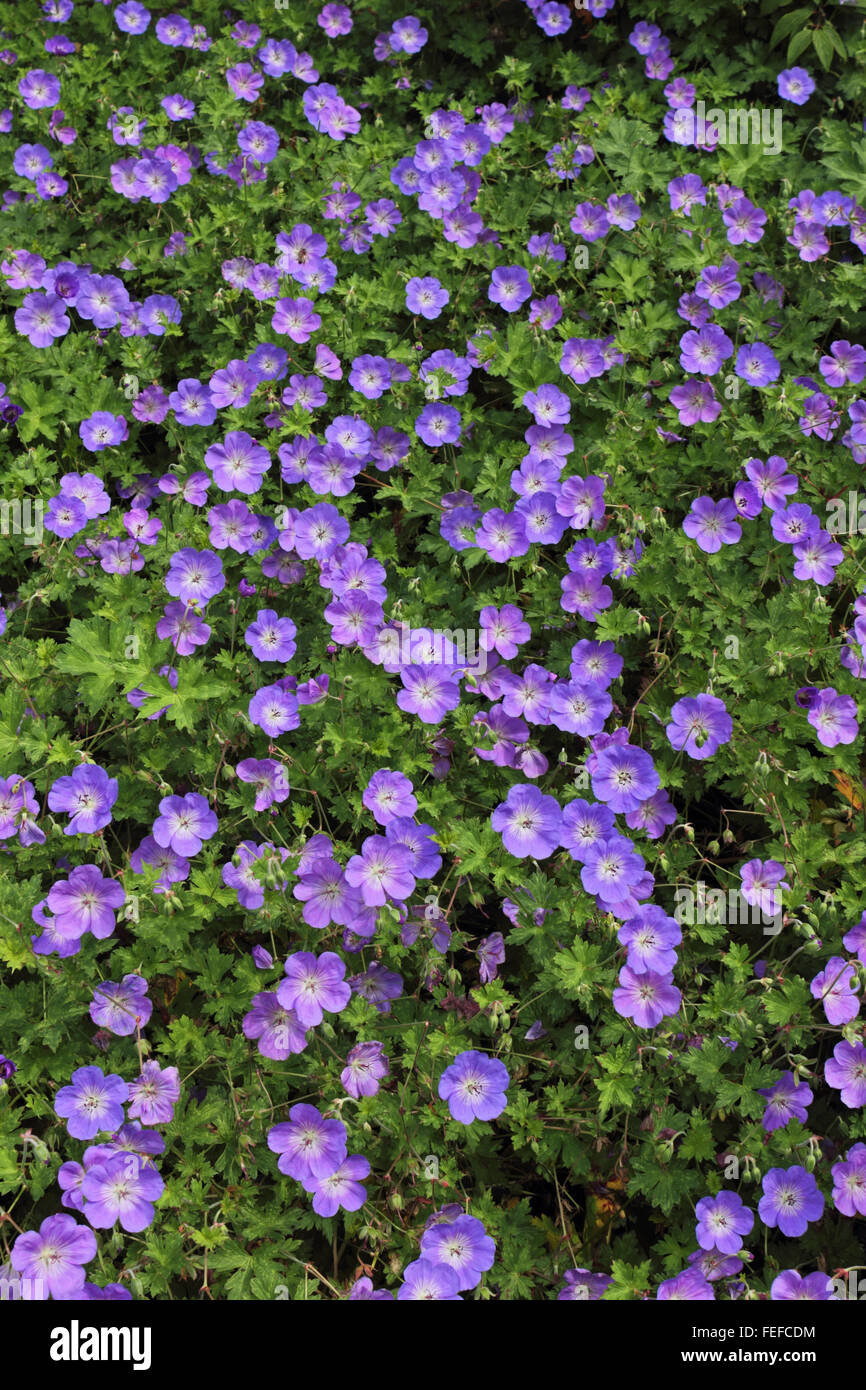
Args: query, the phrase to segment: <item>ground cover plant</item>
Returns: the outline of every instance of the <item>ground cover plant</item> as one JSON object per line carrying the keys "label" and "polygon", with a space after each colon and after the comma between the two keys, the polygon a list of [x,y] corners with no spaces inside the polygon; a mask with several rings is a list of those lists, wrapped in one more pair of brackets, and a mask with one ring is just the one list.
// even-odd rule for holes
{"label": "ground cover plant", "polygon": [[0,7],[0,1292],[33,1300],[839,1300],[860,1296],[866,1222],[866,837],[862,682],[866,679],[866,418],[864,9],[856,4],[586,3],[308,3],[21,2]]}

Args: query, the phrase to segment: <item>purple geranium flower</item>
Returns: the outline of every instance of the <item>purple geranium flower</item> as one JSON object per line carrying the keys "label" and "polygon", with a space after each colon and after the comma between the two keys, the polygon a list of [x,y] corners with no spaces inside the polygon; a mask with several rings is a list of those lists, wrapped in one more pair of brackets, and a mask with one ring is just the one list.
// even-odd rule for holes
{"label": "purple geranium flower", "polygon": [[662,1018],[678,1013],[682,1000],[681,992],[672,984],[672,973],[660,974],[650,970],[638,975],[626,964],[620,971],[618,986],[614,988],[612,997],[615,1011],[621,1016],[632,1019],[639,1028],[655,1028]]}
{"label": "purple geranium flower", "polygon": [[673,748],[686,751],[690,757],[696,760],[703,760],[713,756],[721,745],[730,741],[733,725],[723,701],[717,697],[707,694],[700,694],[695,697],[686,697],[676,701],[671,710],[671,721],[666,727],[666,734]]}
{"label": "purple geranium flower", "polygon": [[301,1103],[293,1106],[289,1112],[289,1121],[275,1125],[268,1132],[267,1140],[269,1149],[280,1155],[277,1166],[281,1172],[297,1180],[317,1176],[326,1176],[335,1171],[347,1156],[346,1127],[340,1119],[325,1119],[316,1107]]}
{"label": "purple geranium flower", "polygon": [[61,1300],[82,1297],[85,1282],[83,1266],[90,1262],[97,1254],[97,1242],[92,1230],[78,1224],[72,1216],[64,1213],[47,1217],[41,1224],[38,1232],[25,1232],[15,1240],[10,1256],[11,1267],[28,1283],[34,1299],[46,1299],[50,1296]]}
{"label": "purple geranium flower", "polygon": [[218,827],[218,820],[204,796],[197,793],[189,793],[183,796],[169,796],[162,799],[159,804],[160,814],[155,821],[152,830],[153,836],[159,846],[171,849],[186,859],[199,852],[203,841],[212,838]]}
{"label": "purple geranium flower", "polygon": [[734,1254],[741,1248],[744,1236],[752,1230],[754,1223],[754,1213],[745,1207],[739,1195],[733,1191],[722,1190],[717,1196],[703,1198],[696,1205],[697,1226],[696,1237],[702,1250],[717,1250],[724,1254]]}
{"label": "purple geranium flower", "polygon": [[497,267],[493,272],[488,292],[488,298],[499,305],[508,312],[515,312],[532,294],[531,284],[527,272],[519,266]]}
{"label": "purple geranium flower", "polygon": [[852,697],[838,694],[833,687],[818,690],[809,705],[807,717],[810,724],[816,729],[819,742],[826,747],[834,747],[840,744],[851,744],[857,738],[859,729],[856,719],[858,706]]}
{"label": "purple geranium flower", "polygon": [[562,811],[555,797],[544,795],[529,782],[511,786],[506,800],[495,809],[491,817],[492,828],[501,833],[505,849],[516,858],[545,859],[559,846],[562,829]]}
{"label": "purple geranium flower", "polygon": [[476,1051],[465,1051],[457,1056],[452,1064],[445,1069],[440,1078],[438,1092],[440,1098],[448,1101],[451,1117],[463,1124],[470,1124],[476,1119],[490,1121],[502,1114],[507,1104],[505,1091],[509,1083],[509,1074],[504,1064],[497,1059]]}
{"label": "purple geranium flower", "polygon": [[292,1010],[285,1009],[280,1003],[274,991],[266,991],[253,996],[251,1009],[244,1017],[241,1025],[246,1038],[258,1040],[259,1053],[273,1060],[285,1060],[292,1054],[300,1053],[305,1049],[307,1040],[305,1030]]}
{"label": "purple geranium flower", "polygon": [[174,1106],[180,1097],[180,1084],[178,1068],[171,1066],[162,1069],[156,1060],[151,1059],[143,1063],[141,1074],[129,1087],[129,1117],[139,1119],[142,1125],[168,1124],[173,1116]]}
{"label": "purple geranium flower", "polygon": [[828,1085],[840,1091],[842,1103],[851,1109],[866,1106],[866,1047],[860,1042],[853,1044],[841,1040],[834,1048],[833,1056],[825,1061],[824,1076]]}
{"label": "purple geranium flower", "polygon": [[93,1022],[118,1036],[130,1036],[147,1023],[152,1013],[152,1002],[145,997],[148,987],[148,981],[138,974],[126,974],[120,983],[106,981],[96,986],[89,1012]]}
{"label": "purple geranium flower", "polygon": [[390,1066],[388,1057],[384,1053],[384,1047],[381,1042],[372,1041],[357,1043],[348,1053],[345,1067],[341,1073],[341,1081],[348,1094],[357,1099],[378,1093],[380,1080],[389,1074]]}
{"label": "purple geranium flower", "polygon": [[100,1067],[84,1066],[72,1072],[71,1084],[59,1089],[55,1098],[54,1113],[68,1120],[67,1128],[71,1136],[78,1139],[91,1139],[101,1131],[114,1131],[124,1123],[123,1104],[127,1101],[129,1089],[126,1081],[116,1074],[104,1075]]}
{"label": "purple geranium flower", "polygon": [[94,764],[81,764],[70,775],[57,778],[48,791],[48,806],[51,811],[69,811],[71,818],[64,830],[67,835],[96,833],[112,821],[111,809],[118,797],[118,780],[108,776],[104,769]]}
{"label": "purple geranium flower", "polygon": [[369,836],[363,842],[360,855],[353,855],[346,867],[346,878],[351,887],[360,889],[364,903],[368,906],[382,906],[390,898],[394,900],[407,900],[415,888],[415,879],[412,872],[413,856],[408,849],[381,836]]}
{"label": "purple geranium flower", "polygon": [[296,952],[286,960],[284,968],[286,977],[277,988],[277,998],[285,1008],[293,1010],[304,1029],[322,1023],[324,1012],[338,1013],[347,1005],[351,997],[351,988],[345,981],[345,964],[336,953],[327,951],[318,957],[309,952]]}
{"label": "purple geranium flower", "polygon": [[823,1005],[827,1021],[834,1026],[844,1025],[852,1021],[859,1014],[860,1002],[854,990],[860,986],[855,965],[841,957],[833,956],[828,961],[824,969],[811,980],[810,991],[813,997],[820,1000]]}
{"label": "purple geranium flower", "polygon": [[89,1167],[83,1179],[81,1190],[86,1202],[84,1214],[91,1225],[97,1228],[110,1228],[118,1221],[123,1230],[132,1233],[143,1231],[155,1218],[154,1203],[164,1191],[164,1183],[152,1163],[135,1154],[127,1153],[114,1155]]}
{"label": "purple geranium flower", "polygon": [[423,1231],[420,1243],[422,1258],[452,1269],[458,1277],[458,1287],[461,1291],[475,1288],[480,1283],[481,1275],[492,1267],[495,1257],[495,1241],[486,1234],[482,1221],[468,1214],[462,1213],[449,1222],[438,1221]]}
{"label": "purple geranium flower", "polygon": [[834,1288],[833,1281],[830,1276],[819,1271],[803,1276],[797,1270],[786,1270],[779,1274],[773,1281],[770,1288],[770,1301],[779,1301],[805,1300],[812,1301],[838,1301]]}
{"label": "purple geranium flower", "polygon": [[785,1127],[793,1118],[805,1124],[807,1117],[807,1108],[813,1099],[813,1093],[807,1084],[796,1080],[791,1070],[784,1072],[780,1078],[771,1088],[759,1088],[758,1093],[767,1099],[768,1103],[761,1124],[766,1132]]}
{"label": "purple geranium flower", "polygon": [[458,1273],[447,1264],[422,1258],[407,1265],[404,1271],[404,1282],[398,1290],[397,1297],[398,1301],[463,1301],[459,1291],[460,1283]]}
{"label": "purple geranium flower", "polygon": [[371,1172],[370,1162],[366,1157],[356,1154],[347,1156],[335,1170],[327,1175],[313,1175],[300,1179],[305,1191],[313,1194],[313,1209],[320,1217],[333,1217],[339,1210],[356,1211],[365,1203],[367,1194],[362,1182]]}
{"label": "purple geranium flower", "polygon": [[89,931],[100,940],[110,936],[115,926],[115,910],[125,902],[125,893],[120,884],[111,879],[104,878],[99,868],[91,865],[81,865],[71,870],[68,880],[62,880],[54,884],[48,893],[47,904],[54,916],[52,927],[56,936],[62,940],[76,940]]}
{"label": "purple geranium flower", "polygon": [[787,1169],[772,1168],[765,1174],[762,1185],[763,1193],[758,1205],[759,1216],[767,1227],[777,1227],[785,1237],[798,1237],[805,1234],[810,1221],[819,1221],[824,1209],[824,1198],[818,1187],[814,1175],[801,1166],[795,1165]]}
{"label": "purple geranium flower", "polygon": [[614,812],[633,812],[659,787],[659,777],[650,754],[641,749],[626,743],[614,743],[602,748],[595,757],[595,766],[591,773],[591,782],[593,793],[598,800],[603,802]]}
{"label": "purple geranium flower", "polygon": [[741,539],[742,529],[737,519],[738,515],[735,503],[730,498],[723,498],[717,503],[707,496],[701,496],[692,502],[691,509],[683,524],[683,529],[690,538],[694,539],[701,550],[709,554],[717,553],[724,544],[735,544]]}

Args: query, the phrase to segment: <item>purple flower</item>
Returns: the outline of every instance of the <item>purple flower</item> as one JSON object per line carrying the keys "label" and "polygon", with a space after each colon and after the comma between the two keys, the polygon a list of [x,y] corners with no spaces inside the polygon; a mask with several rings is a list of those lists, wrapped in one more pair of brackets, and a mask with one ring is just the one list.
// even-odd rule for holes
{"label": "purple flower", "polygon": [[633,812],[659,787],[659,777],[650,754],[641,749],[625,743],[614,743],[602,748],[595,758],[595,766],[591,773],[591,782],[593,793],[598,800],[603,802],[614,812]]}
{"label": "purple flower", "polygon": [[620,1016],[632,1019],[639,1028],[655,1028],[663,1017],[676,1015],[683,1000],[680,991],[673,985],[671,973],[658,974],[652,971],[637,974],[626,964],[620,971],[618,987],[614,988],[612,997],[614,1008]]}
{"label": "purple flower", "polygon": [[507,799],[494,810],[490,819],[493,829],[501,833],[505,849],[516,858],[521,859],[530,856],[535,859],[546,859],[558,848],[562,831],[562,811],[555,797],[544,795],[530,783],[514,784],[509,790]]}
{"label": "purple flower", "polygon": [[460,702],[460,692],[459,687],[451,672],[438,666],[413,664],[403,668],[400,673],[404,689],[397,693],[397,705],[410,713],[414,713],[423,723],[438,724],[447,712],[456,708]]}
{"label": "purple flower", "polygon": [[20,308],[16,310],[14,318],[16,331],[22,336],[26,336],[33,347],[42,348],[51,346],[55,340],[64,336],[70,328],[70,321],[65,312],[67,302],[56,294],[31,293],[26,295]]}
{"label": "purple flower", "polygon": [[847,1151],[845,1161],[833,1165],[831,1170],[834,1184],[832,1198],[836,1209],[849,1218],[866,1215],[866,1147],[860,1142]]}
{"label": "purple flower", "polygon": [[336,953],[326,951],[319,957],[307,952],[298,952],[288,957],[284,967],[286,978],[277,988],[277,998],[284,1007],[294,1011],[302,1027],[307,1028],[321,1023],[325,1012],[339,1013],[348,1003],[351,997],[351,988],[345,981],[345,964]]}
{"label": "purple flower", "polygon": [[218,820],[204,796],[197,793],[189,793],[183,796],[170,796],[162,798],[159,804],[160,814],[154,822],[152,833],[157,844],[163,848],[170,848],[177,854],[187,859],[201,850],[203,841],[212,838],[218,827]]}
{"label": "purple flower", "polygon": [[797,1270],[785,1270],[773,1280],[770,1290],[770,1301],[808,1300],[813,1301],[838,1301],[834,1288],[833,1281],[830,1276],[819,1271],[803,1276]]}
{"label": "purple flower", "polygon": [[[404,979],[396,972],[389,971],[379,962],[373,961],[364,973],[351,977],[349,982],[354,992],[359,994],[374,1006],[379,1013],[386,1014],[391,1011],[391,1001],[401,995]],[[361,930],[362,916],[356,919],[357,924],[352,927],[359,935],[370,937],[372,930]]]}
{"label": "purple flower", "polygon": [[846,340],[838,340],[831,343],[830,354],[821,357],[819,365],[820,372],[830,386],[839,388],[848,383],[860,383],[866,375],[866,349],[857,344],[852,344]]}
{"label": "purple flower", "polygon": [[88,931],[101,940],[113,933],[115,922],[114,911],[126,901],[123,888],[115,880],[103,878],[101,871],[92,864],[74,867],[67,879],[55,883],[48,893],[47,904],[54,916],[53,929],[58,938],[69,940],[81,938]]}
{"label": "purple flower", "polygon": [[156,623],[156,635],[161,640],[170,640],[178,656],[192,655],[198,647],[206,644],[211,634],[211,627],[204,623],[198,615],[185,604],[181,602],[175,602],[164,606],[164,616]]}
{"label": "purple flower", "polygon": [[765,1131],[770,1132],[786,1126],[792,1118],[804,1123],[807,1118],[807,1108],[813,1099],[813,1093],[805,1082],[797,1082],[792,1071],[785,1071],[777,1082],[770,1088],[759,1088],[758,1093],[767,1099],[768,1103],[762,1119],[762,1125]]}
{"label": "purple flower", "polygon": [[365,1096],[372,1096],[378,1092],[380,1080],[389,1074],[390,1066],[382,1042],[359,1042],[348,1053],[345,1067],[341,1073],[341,1081],[347,1093],[357,1100]]}
{"label": "purple flower", "polygon": [[701,496],[692,502],[691,509],[683,524],[683,529],[690,538],[694,539],[701,550],[710,554],[717,553],[724,544],[735,544],[741,539],[742,529],[737,520],[737,509],[732,499],[724,498],[717,503],[707,496]]}
{"label": "purple flower", "polygon": [[789,889],[789,885],[784,879],[785,867],[778,861],[772,860],[764,861],[754,858],[740,869],[743,896],[748,904],[759,907],[762,913],[768,916],[775,916],[780,910],[780,901],[779,888]]}
{"label": "purple flower", "polygon": [[721,412],[721,405],[716,399],[710,382],[693,380],[672,389],[669,398],[671,404],[677,408],[679,421],[682,425],[692,425],[699,422],[712,423]]}
{"label": "purple flower", "polygon": [[314,310],[312,301],[305,297],[297,298],[282,298],[277,300],[271,322],[271,326],[275,333],[290,337],[293,342],[300,344],[306,343],[321,326],[321,318]]}
{"label": "purple flower", "polygon": [[583,1268],[564,1271],[564,1286],[557,1295],[557,1301],[599,1301],[606,1289],[613,1283],[612,1277],[604,1274],[594,1274]]}
{"label": "purple flower", "polygon": [[174,1107],[180,1096],[180,1085],[178,1068],[171,1066],[162,1069],[156,1059],[144,1062],[140,1076],[130,1084],[129,1091],[130,1104],[128,1112],[130,1119],[138,1118],[143,1125],[168,1124],[173,1117]]}
{"label": "purple flower", "polygon": [[841,1040],[834,1048],[833,1057],[826,1060],[824,1068],[824,1076],[828,1085],[840,1091],[842,1103],[851,1108],[859,1108],[866,1105],[866,1047],[861,1043],[851,1044]]}
{"label": "purple flower", "polygon": [[675,948],[682,941],[682,931],[675,919],[665,914],[662,908],[652,903],[641,907],[637,913],[625,921],[617,933],[619,942],[628,948],[627,963],[634,976],[652,972],[663,976],[672,972],[677,960]]}
{"label": "purple flower", "polygon": [[360,889],[365,906],[382,906],[390,898],[394,900],[407,900],[414,890],[415,880],[412,870],[413,856],[408,849],[381,836],[369,836],[363,842],[360,855],[352,855],[346,867],[346,878],[351,887]]}
{"label": "purple flower", "polygon": [[447,1100],[452,1118],[463,1124],[470,1124],[476,1119],[490,1121],[502,1114],[507,1104],[505,1091],[509,1083],[509,1075],[505,1065],[499,1060],[477,1051],[466,1051],[459,1054],[451,1065],[445,1069],[439,1080],[438,1093],[441,1099]]}
{"label": "purple flower", "polygon": [[290,1120],[279,1124],[269,1130],[267,1140],[269,1149],[280,1155],[277,1166],[281,1172],[297,1180],[317,1176],[326,1176],[335,1171],[347,1156],[346,1127],[339,1119],[324,1119],[316,1107],[306,1104],[297,1104],[289,1110]]}
{"label": "purple flower", "polygon": [[127,974],[120,983],[108,981],[96,986],[89,1012],[93,1022],[118,1036],[130,1036],[147,1023],[152,1013],[152,1002],[145,997],[148,987],[148,981],[138,974]]}
{"label": "purple flower", "polygon": [[422,1233],[420,1244],[423,1259],[449,1268],[457,1274],[459,1291],[468,1290],[477,1287],[483,1273],[492,1267],[495,1257],[495,1242],[486,1233],[481,1220],[468,1214],[461,1213],[451,1221],[437,1221]]}
{"label": "purple flower", "polygon": [[777,77],[778,94],[781,98],[799,106],[804,105],[815,89],[815,84],[808,71],[800,67],[793,67],[779,73]]}
{"label": "purple flower", "polygon": [[437,1263],[429,1259],[422,1258],[408,1264],[404,1272],[404,1282],[398,1290],[397,1297],[398,1301],[462,1301],[459,1276],[451,1266],[445,1263]]}
{"label": "purple flower", "polygon": [[522,610],[515,605],[506,604],[500,609],[490,605],[483,607],[479,616],[480,631],[479,636],[479,647],[485,651],[496,651],[506,660],[511,660],[517,655],[518,647],[528,641],[531,635],[531,627],[524,621]]}
{"label": "purple flower", "polygon": [[510,559],[519,557],[527,552],[530,544],[524,518],[515,512],[507,513],[498,508],[492,508],[484,514],[475,536],[476,544],[487,553],[490,559],[498,563],[503,563]]}
{"label": "purple flower", "polygon": [[689,330],[680,338],[680,363],[684,371],[704,376],[716,373],[726,359],[732,355],[733,343],[725,332],[715,324],[709,324],[700,330]]}
{"label": "purple flower", "polygon": [[298,702],[296,696],[279,683],[259,688],[251,698],[248,705],[248,716],[251,722],[261,728],[272,738],[299,727]]}
{"label": "purple flower", "polygon": [[64,1213],[47,1217],[41,1224],[38,1232],[24,1232],[14,1241],[9,1261],[22,1280],[28,1281],[34,1299],[46,1299],[50,1296],[57,1299],[81,1298],[85,1283],[83,1266],[90,1262],[97,1253],[96,1238],[91,1230],[78,1224],[72,1216]]}
{"label": "purple flower", "polygon": [[372,813],[378,824],[385,826],[396,817],[413,817],[419,805],[413,793],[412,782],[403,773],[394,772],[389,769],[380,769],[371,778],[362,795],[362,803]]}
{"label": "purple flower", "polygon": [[288,662],[295,653],[297,629],[295,624],[290,618],[280,618],[274,610],[267,609],[258,611],[255,622],[246,627],[244,639],[256,658],[261,661]]}
{"label": "purple flower", "polygon": [[768,385],[779,377],[781,369],[776,357],[768,346],[760,342],[744,344],[739,348],[735,363],[735,374],[746,380],[750,385],[761,388]]}
{"label": "purple flower", "polygon": [[97,1228],[108,1228],[119,1222],[123,1230],[132,1233],[143,1231],[155,1218],[154,1203],[164,1191],[164,1183],[152,1163],[135,1154],[114,1155],[89,1167],[82,1182],[81,1191],[86,1203],[84,1214],[91,1225]]}
{"label": "purple flower", "polygon": [[632,890],[641,877],[645,866],[642,857],[633,850],[630,840],[614,831],[609,837],[601,840],[587,848],[580,873],[582,885],[587,892],[597,896],[612,910],[615,905],[630,897]]}
{"label": "purple flower", "polygon": [[480,941],[477,949],[480,965],[479,976],[482,983],[489,983],[498,975],[498,966],[505,961],[505,950],[503,934],[498,932],[492,934]]}
{"label": "purple flower", "polygon": [[703,760],[713,756],[721,745],[730,741],[733,725],[723,701],[717,697],[707,694],[700,694],[695,697],[688,697],[678,700],[671,709],[671,721],[666,727],[666,734],[673,748],[686,751],[694,760]]}
{"label": "purple flower", "polygon": [[233,431],[228,433],[222,443],[212,445],[205,453],[204,462],[212,471],[216,485],[225,492],[236,490],[249,496],[258,491],[264,475],[271,466],[271,458],[268,452],[244,431]]}
{"label": "purple flower", "polygon": [[857,712],[857,704],[852,697],[838,694],[834,687],[820,689],[811,701],[807,714],[808,722],[816,729],[819,742],[824,746],[832,748],[840,744],[850,744],[857,738],[859,730],[856,720]]}
{"label": "purple flower", "polygon": [[792,235],[785,239],[798,250],[800,259],[807,262],[814,262],[830,251],[830,243],[824,233],[824,226],[821,222],[812,220],[796,220]]}
{"label": "purple flower", "polygon": [[696,1237],[702,1250],[717,1250],[724,1254],[734,1254],[741,1248],[744,1236],[752,1230],[754,1223],[754,1213],[745,1207],[739,1195],[733,1191],[722,1190],[717,1196],[703,1198],[696,1205],[697,1226]]}
{"label": "purple flower", "polygon": [[100,1067],[84,1066],[72,1072],[71,1084],[59,1089],[55,1098],[54,1113],[68,1120],[67,1128],[71,1136],[78,1139],[91,1139],[101,1131],[114,1131],[124,1123],[123,1105],[128,1099],[128,1084],[117,1074],[104,1075]]}
{"label": "purple flower", "polygon": [[498,304],[508,312],[516,312],[532,294],[531,284],[527,272],[519,266],[507,266],[494,269],[488,291],[488,299]]}
{"label": "purple flower", "polygon": [[337,1169],[327,1175],[307,1177],[300,1179],[305,1191],[313,1194],[313,1210],[322,1217],[335,1216],[338,1210],[356,1211],[365,1203],[367,1194],[362,1182],[371,1172],[370,1160],[356,1153],[345,1158]]}
{"label": "purple flower", "polygon": [[864,912],[856,926],[849,930],[842,938],[842,943],[848,951],[856,953],[861,964],[866,964],[866,912]]}
{"label": "purple flower", "polygon": [[810,991],[813,997],[821,1000],[828,1022],[834,1026],[844,1025],[852,1021],[859,1014],[860,1002],[854,991],[859,986],[855,965],[840,957],[832,956],[823,970],[811,980]]}
{"label": "purple flower", "polygon": [[818,1187],[814,1176],[801,1166],[795,1165],[787,1169],[771,1168],[764,1177],[762,1186],[763,1194],[758,1205],[759,1216],[766,1226],[778,1228],[782,1235],[790,1238],[805,1235],[809,1221],[819,1221],[824,1209],[824,1198]]}
{"label": "purple flower", "polygon": [[292,1010],[285,1009],[280,1003],[274,991],[266,991],[255,995],[252,1000],[252,1008],[244,1017],[242,1023],[243,1033],[248,1038],[257,1040],[260,1054],[273,1060],[286,1060],[289,1055],[299,1053],[305,1049],[307,1041],[306,1032]]}
{"label": "purple flower", "polygon": [[527,391],[522,398],[522,403],[533,414],[536,424],[546,426],[557,424],[564,425],[570,421],[570,400],[557,386],[550,384],[543,384],[534,391]]}
{"label": "purple flower", "polygon": [[169,394],[168,403],[174,413],[177,423],[186,427],[211,425],[215,420],[217,412],[208,387],[197,379],[185,378],[178,382],[177,388]]}
{"label": "purple flower", "polygon": [[70,812],[70,823],[63,829],[67,835],[96,833],[112,821],[111,809],[116,801],[118,793],[118,780],[108,776],[104,769],[94,764],[81,764],[70,775],[57,778],[48,791],[48,805],[50,810]]}
{"label": "purple flower", "polygon": [[18,91],[26,106],[33,110],[56,106],[59,102],[61,86],[60,81],[55,75],[40,69],[30,69],[18,82]]}
{"label": "purple flower", "polygon": [[184,548],[172,554],[168,573],[165,580],[165,586],[168,593],[188,604],[204,605],[226,586],[220,557],[209,550],[199,551],[189,548]]}
{"label": "purple flower", "polygon": [[415,277],[409,279],[406,286],[406,307],[411,314],[419,314],[429,320],[436,319],[450,299],[449,293],[435,277]]}
{"label": "purple flower", "polygon": [[668,1300],[707,1301],[715,1299],[715,1293],[711,1284],[705,1277],[699,1268],[693,1266],[676,1276],[661,1283],[658,1288],[656,1298],[663,1301]]}

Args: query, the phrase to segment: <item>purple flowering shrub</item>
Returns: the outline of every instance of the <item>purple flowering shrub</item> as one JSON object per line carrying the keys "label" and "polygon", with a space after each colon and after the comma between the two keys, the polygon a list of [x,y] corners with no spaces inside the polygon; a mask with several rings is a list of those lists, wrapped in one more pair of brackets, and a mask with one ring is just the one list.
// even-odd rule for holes
{"label": "purple flowering shrub", "polygon": [[[861,685],[866,676],[861,480],[866,448],[862,106],[853,59],[819,27],[794,66],[759,15],[685,6],[658,24],[630,3],[528,4],[399,7],[252,3],[154,15],[142,4],[28,4],[4,9],[0,290],[0,1218],[0,1275],[34,1299],[830,1299],[833,1273],[862,1265],[866,1190],[866,877]],[[754,108],[750,145],[716,110],[712,52],[724,52],[731,107]]]}

